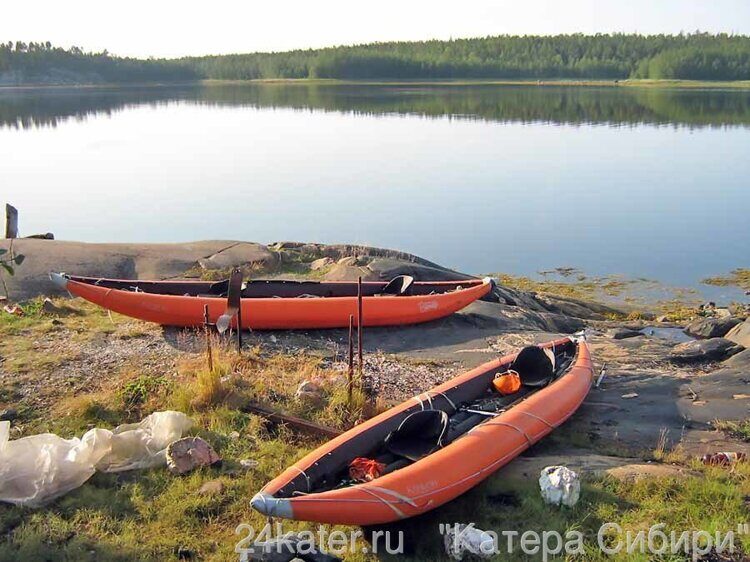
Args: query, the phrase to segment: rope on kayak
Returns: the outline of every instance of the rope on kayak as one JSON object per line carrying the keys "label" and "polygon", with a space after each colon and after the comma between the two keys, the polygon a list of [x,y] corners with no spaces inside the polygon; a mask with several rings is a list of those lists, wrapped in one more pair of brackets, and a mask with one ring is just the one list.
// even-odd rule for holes
{"label": "rope on kayak", "polygon": [[414,496],[415,499],[441,492],[462,484],[468,481],[476,478],[489,471],[493,471],[497,465],[504,463],[508,459],[512,460],[514,458],[521,452],[528,447],[525,445],[521,445],[507,454],[477,471],[463,478],[445,486]]}
{"label": "rope on kayak", "polygon": [[414,507],[418,507],[416,503],[410,498],[395,491],[385,488],[377,486],[370,485],[361,489],[373,489],[378,491],[392,496]]}
{"label": "rope on kayak", "polygon": [[529,416],[540,421],[552,429],[555,429],[557,426],[554,425],[541,417],[529,412],[525,411],[520,411],[519,413]]}
{"label": "rope on kayak", "polygon": [[[382,503],[394,511],[398,517],[402,519],[407,517],[405,513],[398,508],[397,504],[405,503],[419,510],[429,504],[429,500],[425,506],[420,506],[411,498],[389,489],[371,485],[358,487],[358,489],[374,497],[378,501],[370,500],[342,498],[340,499],[300,497],[294,499],[295,502],[303,502],[307,501],[318,502],[355,503]],[[376,491],[396,498],[396,501],[380,496]]]}
{"label": "rope on kayak", "polygon": [[419,405],[421,410],[424,411],[424,404],[420,397],[421,395],[422,394],[415,396],[414,399]]}
{"label": "rope on kayak", "polygon": [[432,402],[432,399],[429,393],[425,393],[425,395],[426,399],[429,404],[429,409],[432,410],[434,409]]}
{"label": "rope on kayak", "polygon": [[292,468],[296,470],[305,478],[307,486],[308,492],[308,494],[311,490],[311,485],[309,476],[307,475],[305,471],[294,465],[293,465],[289,468]]}
{"label": "rope on kayak", "polygon": [[393,510],[400,519],[406,518],[406,514],[394,505],[394,503],[380,496],[373,491],[363,487],[361,490],[371,495]]}
{"label": "rope on kayak", "polygon": [[[423,401],[421,397],[424,395],[425,399],[429,405],[430,411],[435,409],[432,401],[433,399],[429,391],[422,394],[415,396],[414,399],[419,405],[422,411],[426,410],[425,409],[425,401]],[[441,392],[436,392],[434,396],[442,396],[450,405],[455,411],[457,408],[455,404],[445,393]]]}
{"label": "rope on kayak", "polygon": [[[434,408],[432,403],[432,399],[428,392],[424,392],[414,397],[414,401],[415,399],[423,412],[426,408],[425,407],[425,401],[429,404],[429,410],[433,410]],[[424,394],[425,400],[423,400],[421,399]]]}
{"label": "rope on kayak", "polygon": [[481,428],[489,425],[493,425],[509,427],[515,430],[524,436],[524,437],[531,446],[534,442],[524,430],[508,422],[498,421],[491,421],[484,422],[484,423],[475,427]]}
{"label": "rope on kayak", "polygon": [[441,392],[437,392],[436,395],[442,396],[450,405],[454,410],[458,410],[455,404],[445,393]]}

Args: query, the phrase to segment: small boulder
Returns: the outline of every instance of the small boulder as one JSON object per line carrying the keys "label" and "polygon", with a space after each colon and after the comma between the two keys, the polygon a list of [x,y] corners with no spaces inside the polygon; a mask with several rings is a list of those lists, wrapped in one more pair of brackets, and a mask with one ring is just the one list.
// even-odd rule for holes
{"label": "small boulder", "polygon": [[225,270],[234,267],[239,267],[249,265],[254,265],[264,267],[272,267],[277,263],[278,257],[267,247],[260,244],[248,242],[239,242],[228,246],[207,257],[198,260],[198,265],[205,270]]}
{"label": "small boulder", "polygon": [[176,474],[184,474],[198,467],[212,465],[222,461],[220,457],[206,441],[198,437],[187,437],[173,442],[167,447],[166,454],[167,465],[170,471]]}
{"label": "small boulder", "polygon": [[670,353],[670,360],[675,363],[682,364],[686,364],[713,361],[721,361],[730,357],[742,351],[743,347],[733,342],[723,338],[710,338],[712,339],[699,340],[688,342],[676,345]]}
{"label": "small boulder", "polygon": [[300,401],[319,402],[323,397],[323,391],[319,385],[309,380],[304,380],[299,386],[295,394],[295,398]]}
{"label": "small boulder", "polygon": [[726,360],[723,364],[730,368],[750,372],[750,349],[746,349],[738,353]]}
{"label": "small boulder", "polygon": [[697,338],[707,339],[724,337],[730,330],[741,322],[739,319],[731,317],[717,318],[719,317],[698,318],[684,329],[687,334]]}
{"label": "small boulder", "polygon": [[724,337],[729,340],[750,349],[750,317],[743,322],[738,324],[728,331]]}
{"label": "small boulder", "polygon": [[310,263],[310,267],[311,271],[317,271],[325,268],[330,266],[334,264],[334,260],[329,257],[323,257],[318,259],[317,259]]}
{"label": "small boulder", "polygon": [[617,340],[626,339],[635,337],[644,336],[644,333],[638,330],[625,328],[617,328],[608,330],[607,335]]}
{"label": "small boulder", "polygon": [[175,550],[175,554],[179,560],[189,560],[194,558],[195,552],[187,547],[183,546],[178,546]]}
{"label": "small boulder", "polygon": [[0,411],[0,421],[13,421],[18,418],[18,413],[16,409],[12,408],[7,408]]}
{"label": "small boulder", "polygon": [[353,256],[347,256],[349,257],[344,257],[340,259],[337,263],[344,266],[356,266],[363,265],[363,259]]}
{"label": "small boulder", "polygon": [[62,309],[56,305],[54,303],[50,298],[45,298],[42,305],[42,309],[44,313],[51,314],[60,314],[62,311]]}
{"label": "small boulder", "polygon": [[670,322],[669,317],[666,315],[660,315],[662,316],[657,316],[655,320],[660,323],[665,323]]}
{"label": "small boulder", "polygon": [[[67,316],[75,312],[68,306],[60,304],[56,304],[48,297],[44,299],[41,310],[45,314],[53,316]],[[56,319],[57,318],[53,318],[52,322],[55,323]]]}
{"label": "small boulder", "polygon": [[218,480],[210,480],[212,481],[205,482],[198,491],[199,494],[209,495],[213,495],[220,494],[224,489],[224,485],[222,481]]}

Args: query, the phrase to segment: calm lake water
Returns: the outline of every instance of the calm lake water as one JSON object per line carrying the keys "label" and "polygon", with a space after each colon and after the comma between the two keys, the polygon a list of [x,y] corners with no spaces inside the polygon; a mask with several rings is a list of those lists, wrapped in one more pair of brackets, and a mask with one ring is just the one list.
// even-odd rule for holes
{"label": "calm lake water", "polygon": [[750,92],[518,86],[352,86],[276,84],[100,89],[0,90],[0,198],[20,208],[22,234],[53,231],[58,238],[92,241],[183,241],[203,239],[289,240],[360,243],[406,250],[451,267],[473,273],[502,271],[526,275],[559,266],[574,266],[594,275],[617,273],[695,287],[703,277],[750,265]]}

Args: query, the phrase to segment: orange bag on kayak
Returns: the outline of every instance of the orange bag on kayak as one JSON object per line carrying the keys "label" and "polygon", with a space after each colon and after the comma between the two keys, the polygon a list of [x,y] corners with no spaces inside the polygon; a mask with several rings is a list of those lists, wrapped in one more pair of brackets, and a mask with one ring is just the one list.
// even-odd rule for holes
{"label": "orange bag on kayak", "polygon": [[500,394],[505,395],[513,394],[519,391],[522,383],[518,373],[514,371],[510,371],[500,375],[492,381],[493,386]]}
{"label": "orange bag on kayak", "polygon": [[385,469],[386,465],[375,460],[361,457],[353,459],[349,466],[349,475],[351,479],[357,482],[369,482],[379,477]]}

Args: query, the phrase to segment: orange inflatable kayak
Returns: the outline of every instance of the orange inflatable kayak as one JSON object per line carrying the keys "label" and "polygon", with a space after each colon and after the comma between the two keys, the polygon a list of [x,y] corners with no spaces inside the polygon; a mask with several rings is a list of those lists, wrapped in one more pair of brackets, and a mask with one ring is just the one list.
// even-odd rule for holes
{"label": "orange inflatable kayak", "polygon": [[[195,281],[149,281],[102,279],[51,273],[50,278],[57,284],[71,293],[110,310],[132,317],[165,325],[187,327],[202,326],[204,321],[204,305],[208,306],[210,323],[214,323],[227,309],[228,281],[211,282]],[[358,301],[358,286],[355,282],[273,281],[251,281],[244,284],[241,295],[242,329],[304,329],[348,327],[350,314],[357,319]],[[415,282],[404,275],[389,282],[362,282],[363,325],[368,326],[383,326],[413,324],[438,319],[454,313],[487,294],[491,290],[492,280],[488,278],[457,281]]]}
{"label": "orange inflatable kayak", "polygon": [[[365,525],[380,524],[415,516],[436,508],[469,490],[568,419],[585,399],[592,383],[593,369],[587,346],[584,341],[566,337],[540,346],[525,347],[520,353],[487,363],[411,399],[347,431],[303,458],[266,485],[252,500],[252,507],[265,515],[298,520],[335,524]],[[523,382],[521,389],[513,395],[503,396],[493,388],[493,379],[510,371],[517,373]]]}

